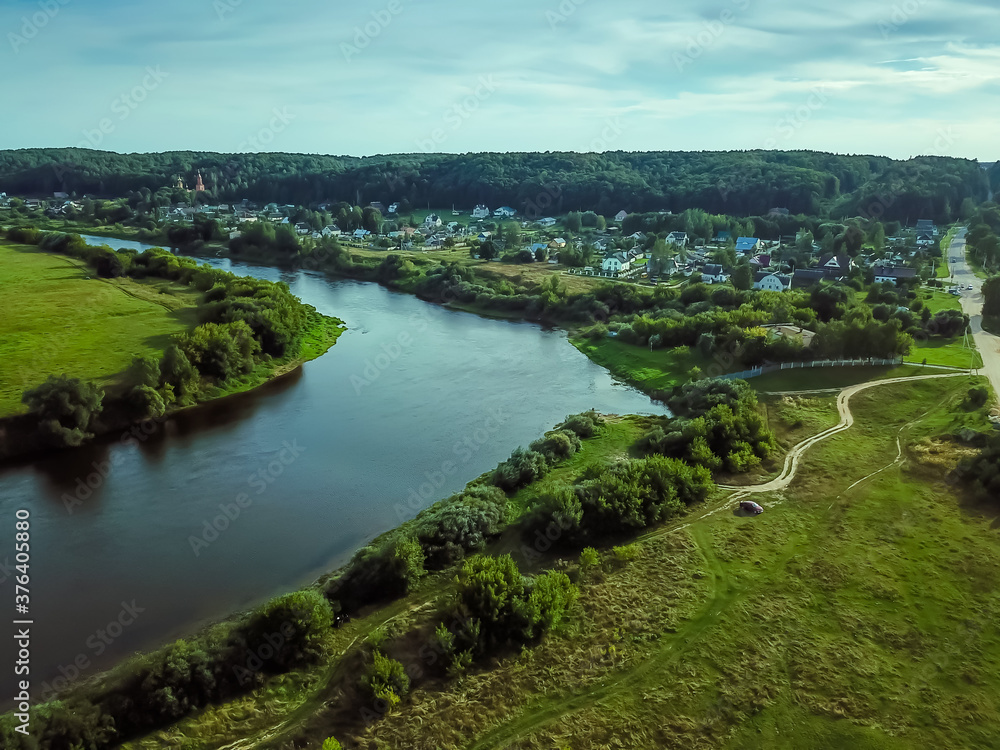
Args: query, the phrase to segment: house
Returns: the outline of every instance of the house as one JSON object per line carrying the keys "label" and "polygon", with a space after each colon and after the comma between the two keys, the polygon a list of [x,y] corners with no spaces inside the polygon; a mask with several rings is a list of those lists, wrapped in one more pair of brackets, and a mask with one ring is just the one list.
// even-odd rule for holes
{"label": "house", "polygon": [[395,202],[390,204],[388,208],[388,214],[393,215],[397,214],[399,207],[399,203]]}
{"label": "house", "polygon": [[237,230],[236,230],[229,232],[229,239],[232,240],[239,238],[241,236],[241,232]]}
{"label": "house", "polygon": [[65,192],[58,191],[53,193],[53,198],[60,199],[64,200],[69,198],[69,194]]}
{"label": "house", "polygon": [[752,237],[738,237],[736,244],[736,251],[742,253],[748,254],[756,252],[762,249],[763,245],[762,241],[760,239]]}
{"label": "house", "polygon": [[423,226],[428,229],[432,229],[437,228],[442,226],[442,221],[438,215],[434,214],[431,214],[426,217],[424,221]]}
{"label": "house", "polygon": [[353,238],[358,240],[362,240],[366,238],[372,233],[367,230],[363,229],[358,229],[352,234]]}
{"label": "house", "polygon": [[324,227],[321,233],[323,237],[339,237],[341,234],[341,230],[335,226],[332,225]]}
{"label": "house", "polygon": [[593,245],[594,249],[600,252],[605,252],[608,248],[608,242],[603,240],[598,240]]}
{"label": "house", "polygon": [[626,211],[622,210],[617,214],[615,216],[615,221],[620,222],[624,221],[628,215]]}
{"label": "house", "polygon": [[556,219],[549,217],[547,217],[542,219],[538,222],[541,227],[546,228],[554,227],[556,223]]}
{"label": "house", "polygon": [[935,223],[931,220],[922,219],[917,221],[916,228],[918,234],[927,233],[934,236],[938,234],[938,230]]}
{"label": "house", "polygon": [[478,235],[477,239],[480,243],[484,243],[492,238],[492,234],[489,232],[482,232]]}
{"label": "house", "polygon": [[818,268],[823,270],[826,278],[839,278],[848,274],[854,267],[853,261],[846,255],[827,254],[821,258]]}
{"label": "house", "polygon": [[301,235],[305,235],[310,233],[310,228],[307,224],[303,223],[299,223],[295,225],[296,232]]}
{"label": "house", "polygon": [[771,256],[766,254],[760,254],[751,259],[749,263],[751,266],[755,266],[757,270],[758,270],[770,267],[771,263]]}
{"label": "house", "polygon": [[632,261],[628,256],[622,253],[616,253],[605,258],[602,264],[602,270],[608,272],[621,273],[630,269]]}
{"label": "house", "polygon": [[792,281],[792,289],[798,289],[807,288],[817,284],[826,278],[825,273],[822,269],[795,269]]}
{"label": "house", "polygon": [[565,239],[558,236],[549,243],[549,247],[558,248],[558,249],[565,248],[567,243]]}
{"label": "house", "polygon": [[517,211],[510,207],[504,206],[496,210],[493,215],[497,218],[510,218],[516,215]]}
{"label": "house", "polygon": [[725,231],[718,232],[713,241],[714,243],[719,245],[728,243],[732,240],[732,236],[731,232]]}
{"label": "house", "polygon": [[875,281],[877,283],[889,282],[895,285],[898,280],[904,280],[916,278],[917,274],[916,270],[911,268],[880,266],[874,267]]}
{"label": "house", "polygon": [[686,247],[689,241],[686,232],[675,231],[668,234],[666,239],[667,243],[683,247]]}
{"label": "house", "polygon": [[642,232],[636,232],[631,235],[627,238],[637,242],[644,242],[646,239],[646,235]]}
{"label": "house", "polygon": [[922,231],[917,234],[916,243],[917,247],[932,247],[935,243],[935,239],[932,233],[926,231]]}
{"label": "house", "polygon": [[541,250],[548,250],[548,244],[544,243],[535,243],[530,245],[527,249],[534,254]]}
{"label": "house", "polygon": [[758,271],[755,275],[754,280],[753,288],[757,290],[782,292],[788,290],[791,286],[791,277],[777,274]]}
{"label": "house", "polygon": [[450,232],[454,233],[460,228],[460,223],[452,221],[447,224],[447,228]]}
{"label": "house", "polygon": [[487,206],[483,205],[477,205],[473,211],[472,216],[476,219],[484,219],[490,217],[490,210]]}
{"label": "house", "polygon": [[730,276],[726,273],[721,265],[717,264],[706,264],[702,270],[702,282],[709,284],[724,283],[729,280]]}

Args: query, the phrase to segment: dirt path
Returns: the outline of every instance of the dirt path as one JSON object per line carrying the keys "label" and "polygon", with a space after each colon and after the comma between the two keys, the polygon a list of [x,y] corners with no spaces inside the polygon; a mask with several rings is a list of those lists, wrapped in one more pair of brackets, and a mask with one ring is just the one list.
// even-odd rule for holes
{"label": "dirt path", "polygon": [[[701,636],[736,599],[738,594],[724,578],[723,573],[708,544],[693,530],[692,535],[704,557],[711,576],[709,598],[701,612],[670,638],[658,653],[637,668],[623,672],[591,691],[548,702],[524,713],[516,719],[493,729],[471,746],[473,750],[484,750],[505,747],[545,725],[631,688],[651,669],[663,670],[688,646]],[[778,491],[788,487],[797,474],[801,459],[810,448],[835,435],[850,429],[855,422],[849,401],[858,393],[881,386],[940,378],[969,377],[969,372],[960,372],[880,380],[851,386],[841,391],[837,403],[841,423],[797,444],[787,455],[781,472],[777,478],[753,487],[719,487],[734,493],[695,518],[644,535],[640,540],[661,536],[683,530],[710,516],[731,508],[733,502],[751,495]],[[902,432],[924,417],[919,417],[900,428],[896,436],[897,456],[892,463],[853,483],[851,489],[898,463],[902,458]]]}

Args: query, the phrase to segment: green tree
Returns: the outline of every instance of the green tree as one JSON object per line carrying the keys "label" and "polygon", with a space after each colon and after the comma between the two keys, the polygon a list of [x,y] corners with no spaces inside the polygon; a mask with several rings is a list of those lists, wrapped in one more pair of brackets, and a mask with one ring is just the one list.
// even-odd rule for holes
{"label": "green tree", "polygon": [[992,276],[983,283],[982,290],[984,297],[983,315],[986,317],[1000,316],[1000,276]]}
{"label": "green tree", "polygon": [[753,284],[753,273],[749,265],[745,263],[740,263],[733,269],[731,279],[734,287],[739,290],[745,291],[750,289]]}
{"label": "green tree", "polygon": [[49,377],[45,382],[33,389],[24,392],[22,400],[37,421],[39,434],[46,443],[55,447],[76,447],[94,436],[88,431],[94,418],[101,413],[104,392],[94,385],[66,375]]}

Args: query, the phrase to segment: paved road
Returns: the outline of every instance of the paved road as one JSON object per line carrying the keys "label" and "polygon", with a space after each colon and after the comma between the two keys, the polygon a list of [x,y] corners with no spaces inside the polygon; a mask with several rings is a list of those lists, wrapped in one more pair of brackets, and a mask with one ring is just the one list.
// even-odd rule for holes
{"label": "paved road", "polygon": [[[984,366],[977,374],[984,375],[988,378],[995,394],[1000,398],[1000,338],[982,330],[982,309],[984,300],[981,292],[982,280],[975,276],[966,259],[966,230],[962,229],[953,241],[948,256],[957,260],[951,265],[955,282],[962,287],[961,305],[964,312],[970,316],[975,343],[983,358]],[[973,290],[966,289],[971,285]]]}

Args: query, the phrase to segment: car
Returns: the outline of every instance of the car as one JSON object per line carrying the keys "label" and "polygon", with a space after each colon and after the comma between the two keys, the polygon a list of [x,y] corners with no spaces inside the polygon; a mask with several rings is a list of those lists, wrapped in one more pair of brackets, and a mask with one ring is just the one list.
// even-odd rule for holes
{"label": "car", "polygon": [[740,509],[753,514],[754,515],[758,515],[764,512],[764,508],[755,502],[749,501],[740,501]]}

